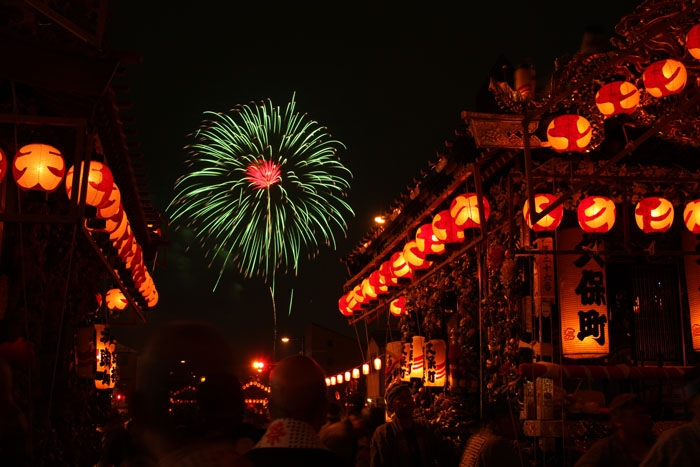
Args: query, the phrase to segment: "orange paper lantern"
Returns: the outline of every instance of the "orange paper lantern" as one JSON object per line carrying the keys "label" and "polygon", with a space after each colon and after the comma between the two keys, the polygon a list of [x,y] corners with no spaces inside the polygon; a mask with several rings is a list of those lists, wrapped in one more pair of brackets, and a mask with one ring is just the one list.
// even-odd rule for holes
{"label": "orange paper lantern", "polygon": [[410,279],[413,277],[412,270],[405,258],[402,251],[398,251],[391,255],[389,262],[391,266],[391,270],[394,276],[399,279]]}
{"label": "orange paper lantern", "polygon": [[436,238],[441,241],[447,243],[463,242],[465,237],[463,230],[456,225],[454,220],[450,214],[450,210],[446,209],[437,213],[434,217],[432,223],[433,232]]}
{"label": "orange paper lantern", "polygon": [[[530,218],[529,200],[526,200],[523,209],[523,217],[528,226],[534,231],[548,231],[555,230],[561,223],[563,216],[563,205],[559,205],[546,215],[540,219],[533,225]],[[551,194],[534,194],[535,213],[541,213],[550,205],[555,202],[558,198]]]}
{"label": "orange paper lantern", "polygon": [[[110,201],[108,200],[114,185],[113,175],[109,168],[103,163],[96,161],[91,161],[89,167],[87,189],[85,203],[91,206],[100,207]],[[74,166],[71,166],[66,176],[65,185],[67,195],[70,199],[72,193],[73,183]],[[81,177],[85,175],[82,172],[85,163],[81,163]],[[80,186],[78,186],[78,199],[80,199]]]}
{"label": "orange paper lantern", "polygon": [[377,294],[376,290],[370,282],[368,277],[362,280],[361,285],[363,295],[367,301],[372,301],[377,299]]}
{"label": "orange paper lantern", "polygon": [[382,263],[379,268],[380,274],[384,281],[388,286],[394,286],[398,285],[398,278],[394,274],[390,260],[387,260]]}
{"label": "orange paper lantern", "polygon": [[689,31],[686,37],[686,45],[687,49],[691,56],[695,58],[700,60],[700,24],[699,24],[692,27]]}
{"label": "orange paper lantern", "polygon": [[390,313],[394,316],[399,317],[405,314],[405,296],[400,296],[390,302]]}
{"label": "orange paper lantern", "polygon": [[637,203],[635,210],[635,219],[639,228],[645,233],[666,232],[671,226],[674,219],[674,211],[672,203],[665,198],[657,197],[649,197],[641,200]]}
{"label": "orange paper lantern", "polygon": [[24,190],[30,190],[43,191],[49,193],[54,191],[60,184],[63,180],[65,173],[65,161],[60,151],[54,147],[44,144],[35,143],[24,146],[17,152],[13,161],[13,176],[18,187]]}
{"label": "orange paper lantern", "polygon": [[588,196],[580,201],[577,212],[579,225],[585,232],[594,233],[604,233],[610,231],[615,222],[616,216],[616,207],[613,201],[607,197],[599,196]]}
{"label": "orange paper lantern", "polygon": [[342,296],[341,297],[338,301],[338,308],[342,315],[348,317],[353,315],[353,311],[349,308],[348,298],[347,294]]}
{"label": "orange paper lantern", "polygon": [[694,234],[700,234],[700,199],[688,202],[684,210],[683,217],[684,222],[688,230]]}
{"label": "orange paper lantern", "polygon": [[[450,214],[453,219],[456,226],[461,229],[472,228],[480,228],[482,223],[480,218],[478,197],[476,193],[468,193],[457,196],[451,203],[450,210]],[[490,213],[490,206],[488,200],[482,196],[482,203],[485,220],[488,220]]]}
{"label": "orange paper lantern", "polygon": [[1,183],[4,179],[6,175],[7,171],[7,157],[4,151],[0,147],[0,181]]}
{"label": "orange paper lantern", "polygon": [[104,219],[108,219],[117,214],[121,206],[121,196],[120,191],[114,182],[112,188],[109,195],[102,205],[98,208],[97,213],[97,217]]}
{"label": "orange paper lantern", "polygon": [[429,268],[433,263],[427,260],[425,255],[420,251],[415,240],[413,240],[406,243],[403,250],[403,255],[410,268],[415,271]]}
{"label": "orange paper lantern", "polygon": [[653,63],[644,70],[642,77],[645,88],[649,94],[657,98],[677,94],[683,91],[687,80],[687,72],[685,67],[681,62],[671,59],[665,59]]}
{"label": "orange paper lantern", "polygon": [[598,109],[605,117],[609,117],[620,114],[632,114],[636,109],[639,103],[640,97],[639,91],[635,85],[631,83],[623,81],[616,81],[603,85],[595,95],[595,102]]}
{"label": "orange paper lantern", "polygon": [[378,294],[385,294],[389,292],[389,286],[382,275],[379,269],[377,269],[370,274],[369,279],[370,284],[374,287],[375,292]]}
{"label": "orange paper lantern", "polygon": [[547,131],[547,139],[552,149],[560,153],[572,151],[577,152],[583,152],[590,143],[592,136],[592,129],[588,120],[583,117],[576,115],[562,115],[553,119],[548,126]]}
{"label": "orange paper lantern", "polygon": [[441,254],[445,252],[445,247],[444,243],[438,239],[433,231],[433,227],[432,224],[424,224],[418,228],[415,235],[416,244],[419,251],[425,255],[432,254]]}
{"label": "orange paper lantern", "polygon": [[118,288],[113,288],[108,290],[106,294],[106,303],[109,310],[123,310],[128,306],[128,302],[122,291]]}

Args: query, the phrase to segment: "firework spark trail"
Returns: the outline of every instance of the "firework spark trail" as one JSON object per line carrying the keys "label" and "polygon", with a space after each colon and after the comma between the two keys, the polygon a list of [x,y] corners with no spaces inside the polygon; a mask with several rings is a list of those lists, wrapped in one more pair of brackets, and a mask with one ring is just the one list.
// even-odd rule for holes
{"label": "firework spark trail", "polygon": [[311,259],[317,256],[321,242],[335,250],[337,233],[347,234],[346,217],[355,215],[346,200],[350,187],[351,172],[338,160],[337,151],[346,147],[327,133],[326,128],[296,112],[294,96],[283,112],[268,100],[256,104],[240,105],[227,113],[205,112],[205,119],[194,135],[194,142],[187,147],[189,172],[175,183],[175,196],[168,206],[175,229],[183,226],[192,229],[203,248],[211,266],[216,262],[222,263],[214,289],[218,286],[227,264],[231,264],[246,278],[261,277],[270,285],[274,303],[275,276],[280,272],[297,274],[302,250]]}

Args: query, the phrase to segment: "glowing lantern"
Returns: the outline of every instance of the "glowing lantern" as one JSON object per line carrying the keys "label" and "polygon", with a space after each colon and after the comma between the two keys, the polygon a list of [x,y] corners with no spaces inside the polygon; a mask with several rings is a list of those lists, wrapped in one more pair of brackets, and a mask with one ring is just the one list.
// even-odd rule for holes
{"label": "glowing lantern", "polygon": [[0,181],[1,183],[4,179],[6,175],[7,169],[7,157],[4,151],[0,147]]}
{"label": "glowing lantern", "polygon": [[395,278],[403,279],[410,279],[413,277],[411,269],[404,256],[402,251],[398,251],[391,255],[389,262],[391,266],[391,270]]}
{"label": "glowing lantern", "polygon": [[[451,203],[450,210],[450,214],[453,219],[456,226],[461,229],[472,228],[480,228],[482,223],[480,218],[478,197],[474,192],[457,196]],[[485,220],[488,220],[490,213],[490,206],[486,198],[482,197],[483,208]]]}
{"label": "glowing lantern", "polygon": [[445,244],[437,238],[434,233],[432,224],[424,224],[417,229],[415,236],[416,244],[419,251],[424,255],[433,254],[441,254],[445,252]]}
{"label": "glowing lantern", "polygon": [[700,234],[700,199],[688,202],[684,210],[683,216],[684,222],[688,230],[694,234]]}
{"label": "glowing lantern", "polygon": [[110,218],[118,213],[121,207],[121,196],[120,191],[115,182],[108,197],[102,205],[98,208],[97,213],[97,217],[104,219]]}
{"label": "glowing lantern", "polygon": [[35,143],[24,146],[16,153],[12,166],[13,176],[18,187],[24,190],[32,190],[43,191],[49,193],[54,191],[61,183],[65,174],[65,162],[62,155],[58,149],[48,145]]}
{"label": "glowing lantern", "polygon": [[699,24],[692,27],[689,31],[686,37],[686,46],[689,53],[695,58],[700,60],[700,24]]}
{"label": "glowing lantern", "polygon": [[109,310],[123,310],[128,306],[128,302],[122,291],[118,288],[113,288],[108,290],[106,294],[106,303]]}
{"label": "glowing lantern", "polygon": [[394,316],[399,317],[405,314],[405,296],[400,296],[390,302],[390,313]]}
{"label": "glowing lantern", "polygon": [[363,305],[369,303],[369,298],[365,297],[362,291],[362,284],[358,284],[352,289],[351,293],[352,293],[355,300],[359,305]]}
{"label": "glowing lantern", "polygon": [[418,248],[416,241],[413,240],[406,243],[403,250],[403,255],[410,268],[415,271],[429,268],[433,263],[430,261],[426,260],[425,256]]}
{"label": "glowing lantern", "polygon": [[450,210],[446,209],[437,213],[434,217],[432,223],[433,232],[437,239],[443,242],[448,243],[463,242],[465,237],[463,230],[456,225],[454,220],[450,214]]}
{"label": "glowing lantern", "polygon": [[578,115],[562,115],[553,119],[548,126],[547,131],[547,139],[552,149],[560,153],[572,151],[577,152],[583,152],[590,143],[592,136],[592,129],[588,120]]}
{"label": "glowing lantern", "polygon": [[[523,216],[526,223],[532,230],[537,232],[542,231],[548,231],[555,230],[560,224],[562,220],[564,212],[561,204],[540,219],[533,225],[530,218],[529,200],[526,200],[523,207]],[[551,194],[534,194],[535,212],[538,213],[542,212],[559,198]]]}
{"label": "glowing lantern", "polygon": [[361,283],[362,292],[364,297],[369,301],[376,300],[377,298],[377,293],[375,289],[370,282],[369,278],[365,278]]}
{"label": "glowing lantern", "polygon": [[369,279],[369,283],[373,286],[376,293],[379,294],[385,294],[389,292],[389,287],[384,278],[381,274],[380,270],[377,269],[370,274]]}
{"label": "glowing lantern", "polygon": [[639,103],[640,97],[640,93],[636,86],[631,83],[623,81],[616,81],[603,85],[595,95],[595,102],[598,109],[605,117],[609,117],[620,114],[632,114],[636,109]]}
{"label": "glowing lantern", "polygon": [[579,225],[585,232],[594,233],[604,233],[610,231],[614,224],[616,219],[616,207],[613,201],[607,197],[599,196],[589,196],[580,201],[577,212]]}
{"label": "glowing lantern", "polygon": [[679,93],[683,91],[687,80],[687,72],[685,67],[681,62],[671,59],[666,59],[655,62],[648,66],[644,71],[642,77],[645,88],[650,95],[658,98]]}
{"label": "glowing lantern", "polygon": [[398,285],[398,279],[394,273],[392,268],[391,261],[387,260],[381,264],[379,269],[380,275],[387,286],[394,286]]}
{"label": "glowing lantern", "polygon": [[[91,206],[100,207],[104,204],[109,201],[109,197],[114,184],[113,175],[109,168],[103,163],[96,161],[91,161],[89,166],[87,190],[85,203]],[[73,183],[74,166],[71,166],[66,176],[65,184],[67,196],[70,198],[72,193]],[[85,163],[81,163],[81,177],[85,175],[82,172]],[[80,199],[80,191],[78,191],[78,199]],[[80,185],[77,189],[80,190]]]}
{"label": "glowing lantern", "polygon": [[369,375],[370,371],[370,368],[368,363],[364,363],[362,366],[362,374],[365,375]]}
{"label": "glowing lantern", "polygon": [[422,379],[424,375],[424,350],[425,338],[422,336],[413,336],[411,346],[412,355],[411,364],[410,378],[417,378]]}
{"label": "glowing lantern", "polygon": [[359,379],[360,375],[360,369],[358,368],[354,368],[352,371],[352,378],[355,379]]}
{"label": "glowing lantern", "polygon": [[445,386],[447,375],[447,350],[446,341],[439,339],[433,339],[425,342],[424,359],[425,357],[425,370],[424,385],[430,387],[438,387]]}
{"label": "glowing lantern", "polygon": [[670,201],[660,197],[650,197],[640,200],[637,204],[635,210],[635,219],[638,226],[644,233],[665,232],[671,227],[674,219],[674,208]]}

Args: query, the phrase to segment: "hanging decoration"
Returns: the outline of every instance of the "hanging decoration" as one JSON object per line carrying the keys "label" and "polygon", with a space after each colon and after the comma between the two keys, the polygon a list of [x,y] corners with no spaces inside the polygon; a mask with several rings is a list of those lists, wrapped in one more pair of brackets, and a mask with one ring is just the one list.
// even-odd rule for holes
{"label": "hanging decoration", "polygon": [[405,309],[405,298],[403,295],[391,301],[389,307],[391,315],[398,317],[402,316],[402,315],[406,314]]}
{"label": "hanging decoration", "polygon": [[113,288],[108,290],[106,294],[106,302],[108,309],[113,311],[116,310],[120,311],[125,309],[129,303],[120,288]]}
{"label": "hanging decoration", "polygon": [[425,361],[424,380],[424,385],[430,387],[444,387],[446,382],[447,375],[446,344],[445,340],[437,339],[431,339],[425,343],[424,357]]}
{"label": "hanging decoration", "polygon": [[697,24],[690,29],[687,34],[686,39],[686,45],[687,49],[691,56],[692,56],[700,61],[700,24]]}
{"label": "hanging decoration", "polygon": [[381,274],[380,270],[378,269],[374,271],[369,275],[369,280],[370,284],[374,287],[375,292],[379,295],[381,295],[389,293],[389,285]]}
{"label": "hanging decoration", "polygon": [[[697,256],[691,255],[684,255],[685,274],[687,286],[687,295],[689,308],[690,328],[693,350],[700,353],[700,261]],[[684,251],[697,251],[698,245],[697,239],[689,232],[683,232],[681,235],[681,242]]]}
{"label": "hanging decoration", "polygon": [[[90,161],[87,177],[88,177],[85,204],[96,207],[100,207],[104,204],[109,201],[109,197],[114,184],[113,176],[111,170],[104,164],[98,161]],[[65,187],[67,196],[71,198],[75,166],[71,166],[65,178]],[[85,164],[81,162],[81,179],[84,175],[83,171]],[[78,201],[80,198],[80,180],[78,180]]]}
{"label": "hanging decoration", "polygon": [[97,217],[104,219],[108,219],[117,214],[121,207],[121,194],[115,182],[113,185],[108,197],[100,206],[97,211]]}
{"label": "hanging decoration", "polygon": [[640,94],[638,89],[634,84],[624,81],[615,81],[604,85],[597,92],[595,98],[595,102],[598,109],[605,117],[610,117],[621,114],[632,114],[637,109],[640,99]]}
{"label": "hanging decoration", "polygon": [[4,151],[0,147],[0,183],[3,181],[6,175],[7,171],[7,157]]}
{"label": "hanging decoration", "polygon": [[648,197],[640,200],[637,204],[635,210],[635,220],[639,228],[645,233],[659,233],[666,232],[672,225],[674,218],[674,209],[672,203],[665,198],[657,197]]}
{"label": "hanging decoration", "polygon": [[438,239],[433,230],[432,224],[428,223],[420,226],[417,230],[415,236],[416,244],[419,251],[426,256],[430,254],[437,254],[435,255],[443,254],[446,250],[444,242]]}
{"label": "hanging decoration", "polygon": [[411,279],[413,276],[412,270],[406,260],[402,251],[397,251],[391,255],[389,262],[391,266],[391,271],[394,277],[401,279]]}
{"label": "hanging decoration", "polygon": [[549,124],[546,132],[548,141],[552,149],[560,153],[573,151],[574,152],[584,152],[591,140],[592,136],[592,128],[588,120],[578,115],[561,115],[553,119]]}
{"label": "hanging decoration", "polygon": [[420,251],[415,240],[411,240],[404,245],[403,254],[404,258],[410,267],[413,271],[426,269],[432,266],[433,262],[427,260],[424,254]]}
{"label": "hanging decoration", "polygon": [[[564,213],[563,206],[560,204],[550,212],[535,223],[533,225],[530,216],[529,200],[526,200],[523,207],[523,217],[526,223],[532,230],[537,232],[542,231],[550,231],[554,230],[560,225]],[[558,199],[555,195],[549,194],[541,194],[534,194],[535,213],[542,213],[544,210]]]}
{"label": "hanging decoration", "polygon": [[96,356],[97,364],[95,376],[95,384],[97,389],[109,389],[114,388],[117,378],[117,363],[115,350],[116,342],[111,335],[111,330],[109,326],[104,324],[95,324],[96,347]]}
{"label": "hanging decoration", "polygon": [[687,72],[685,66],[679,61],[671,59],[666,59],[657,61],[648,66],[643,72],[642,77],[646,91],[654,97],[659,98],[671,95],[678,94],[683,91],[687,80]]}
{"label": "hanging decoration", "polygon": [[688,230],[694,234],[700,234],[700,199],[696,199],[687,203],[683,213],[683,217],[684,223]]}
{"label": "hanging decoration", "polygon": [[411,354],[410,379],[423,379],[424,375],[424,352],[425,338],[422,336],[413,336],[410,344]]}
{"label": "hanging decoration", "polygon": [[[479,201],[476,193],[468,193],[456,196],[451,203],[449,211],[454,223],[458,229],[477,228],[481,227],[482,223],[480,218],[479,209]],[[490,215],[490,206],[486,197],[482,197],[482,207],[484,214],[485,221],[487,221]]]}
{"label": "hanging decoration", "polygon": [[33,143],[24,146],[18,150],[14,158],[12,167],[14,180],[19,188],[26,191],[36,190],[50,193],[56,190],[63,180],[65,173],[65,162],[63,156],[59,150],[49,145],[37,143]]}
{"label": "hanging decoration", "polygon": [[456,225],[450,213],[450,209],[439,211],[433,218],[432,225],[433,233],[438,240],[447,243],[455,243],[464,241],[465,236],[463,230]]}
{"label": "hanging decoration", "polygon": [[[556,259],[557,263],[560,306],[562,352],[565,357],[574,359],[604,357],[609,354],[609,338],[608,334],[609,322],[607,308],[605,265],[601,258],[591,256],[582,250],[580,255],[558,255]],[[576,228],[568,228],[560,231],[558,237],[558,247],[565,251],[576,250],[583,238],[581,230]]]}
{"label": "hanging decoration", "polygon": [[602,196],[588,196],[580,201],[577,210],[577,215],[579,224],[582,230],[589,233],[605,233],[611,230],[616,220],[616,208],[615,204],[610,198]]}

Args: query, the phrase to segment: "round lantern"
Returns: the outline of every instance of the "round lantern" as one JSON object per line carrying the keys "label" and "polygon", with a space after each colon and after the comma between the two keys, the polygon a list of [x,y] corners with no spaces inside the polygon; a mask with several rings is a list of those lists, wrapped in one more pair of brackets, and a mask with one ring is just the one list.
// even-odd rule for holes
{"label": "round lantern", "polygon": [[429,268],[432,264],[432,261],[428,261],[423,253],[419,249],[415,240],[413,240],[406,243],[403,250],[403,255],[410,268],[415,271]]}
{"label": "round lantern", "polygon": [[364,305],[370,302],[369,297],[365,297],[362,290],[362,286],[361,284],[357,284],[351,291],[356,302],[360,305]]}
{"label": "round lantern", "polygon": [[13,176],[18,187],[24,190],[32,190],[43,191],[49,193],[54,191],[60,184],[63,180],[65,173],[65,162],[61,153],[58,149],[48,145],[36,143],[24,146],[15,155],[12,166]]}
{"label": "round lantern", "polygon": [[639,91],[635,85],[631,83],[623,81],[614,81],[601,87],[596,94],[595,98],[595,102],[598,109],[605,117],[609,117],[620,114],[632,114],[636,109],[640,100],[640,95]]}
{"label": "round lantern", "polygon": [[689,53],[695,58],[700,60],[700,24],[699,24],[692,27],[689,31],[686,37],[686,46]]}
{"label": "round lantern", "polygon": [[389,292],[389,287],[384,278],[381,274],[380,270],[375,270],[370,274],[369,278],[369,282],[374,288],[374,289],[377,294],[385,294]]}
{"label": "round lantern", "polygon": [[394,286],[398,285],[398,277],[394,274],[390,259],[382,263],[379,268],[380,274],[384,282],[389,286]]}
{"label": "round lantern", "polygon": [[[479,212],[479,202],[476,193],[468,193],[457,196],[451,203],[450,210],[450,214],[453,219],[456,226],[461,229],[472,228],[480,228],[482,223]],[[482,201],[485,220],[488,220],[490,213],[490,206],[486,198],[482,196]]]}
{"label": "round lantern", "polygon": [[615,204],[611,199],[601,196],[588,196],[580,201],[577,212],[579,225],[585,232],[594,233],[605,233],[611,230],[616,220],[616,208]]}
{"label": "round lantern", "polygon": [[109,310],[123,310],[128,306],[128,302],[122,291],[118,288],[113,288],[108,290],[106,294],[106,303]]}
{"label": "round lantern", "polygon": [[438,239],[433,231],[433,227],[432,224],[424,224],[418,228],[415,235],[416,244],[419,251],[425,255],[432,254],[441,254],[446,251],[444,243]]}
{"label": "round lantern", "polygon": [[681,62],[671,59],[666,59],[655,62],[648,66],[644,71],[642,77],[645,88],[649,94],[657,98],[677,94],[683,91],[687,80],[687,72],[685,67]]}
{"label": "round lantern", "polygon": [[413,277],[412,270],[406,260],[404,256],[402,251],[398,251],[391,255],[389,262],[391,266],[391,270],[394,276],[399,279],[410,279]]}
{"label": "round lantern", "polygon": [[450,210],[446,209],[437,213],[434,217],[432,223],[433,232],[436,238],[441,241],[447,243],[463,242],[465,237],[463,230],[456,225],[454,220],[450,214]]}
{"label": "round lantern", "polygon": [[398,317],[405,314],[405,296],[400,296],[390,302],[390,313],[394,316]]}
{"label": "round lantern", "polygon": [[[107,203],[114,185],[113,175],[109,168],[103,163],[96,161],[91,161],[89,167],[87,188],[86,192],[85,203],[90,206],[101,207]],[[66,176],[65,185],[67,195],[70,199],[72,193],[73,183],[74,166],[71,166]],[[82,172],[85,163],[81,163],[81,177],[85,175]],[[80,198],[80,186],[78,186],[78,201]]]}
{"label": "round lantern", "polygon": [[[528,226],[534,231],[548,231],[555,230],[561,223],[563,216],[563,205],[559,205],[546,215],[540,219],[533,225],[530,218],[529,200],[526,200],[523,209],[523,217]],[[559,198],[551,194],[534,194],[535,212],[540,213]]]}
{"label": "round lantern", "polygon": [[107,199],[97,210],[97,217],[104,219],[108,219],[117,214],[121,206],[121,198],[120,191],[115,183],[114,183]]}
{"label": "round lantern", "polygon": [[6,175],[7,169],[7,157],[4,151],[0,147],[0,181],[1,183],[4,179]]}
{"label": "round lantern", "polygon": [[674,219],[674,208],[669,200],[659,197],[650,197],[640,200],[637,204],[635,210],[635,219],[639,228],[645,233],[666,232],[671,226]]}
{"label": "round lantern", "polygon": [[362,293],[366,300],[371,301],[377,299],[377,293],[373,285],[370,283],[369,278],[364,278],[361,283]]}
{"label": "round lantern", "polygon": [[590,143],[592,136],[592,129],[588,120],[578,115],[562,115],[553,119],[548,126],[547,131],[547,139],[552,149],[560,153],[572,151],[577,152],[583,152]]}
{"label": "round lantern", "polygon": [[688,202],[684,210],[683,216],[684,222],[688,230],[694,234],[700,234],[700,199]]}

